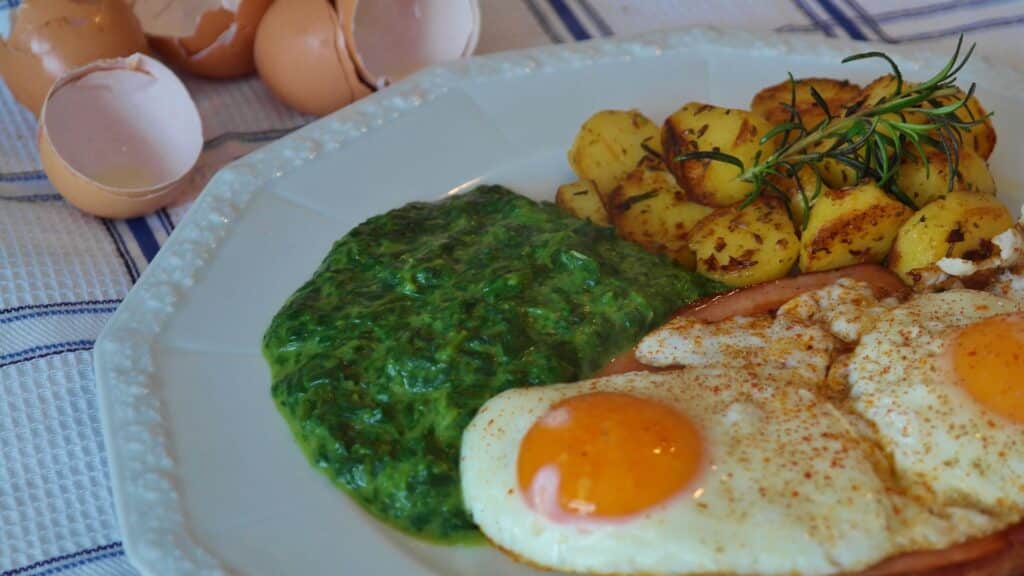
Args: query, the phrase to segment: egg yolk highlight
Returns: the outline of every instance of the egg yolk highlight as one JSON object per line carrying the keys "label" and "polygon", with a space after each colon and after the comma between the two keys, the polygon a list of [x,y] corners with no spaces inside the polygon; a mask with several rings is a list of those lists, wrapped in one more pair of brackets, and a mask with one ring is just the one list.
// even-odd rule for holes
{"label": "egg yolk highlight", "polygon": [[619,517],[635,514],[674,496],[697,476],[703,457],[703,447],[697,427],[682,413],[658,401],[615,392],[595,392],[570,398],[556,404],[533,425],[521,442],[517,464],[518,484],[532,507],[548,516],[593,517]]}
{"label": "egg yolk highlight", "polygon": [[986,408],[1013,421],[1024,423],[1024,314],[1012,314],[992,317],[963,328],[954,339],[952,352],[955,374],[961,386],[978,402]]}

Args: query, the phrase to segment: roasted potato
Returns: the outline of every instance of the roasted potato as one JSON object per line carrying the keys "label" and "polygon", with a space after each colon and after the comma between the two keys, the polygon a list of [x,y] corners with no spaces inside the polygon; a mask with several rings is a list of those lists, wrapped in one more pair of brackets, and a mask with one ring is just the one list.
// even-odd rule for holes
{"label": "roasted potato", "polygon": [[555,199],[557,205],[567,212],[581,219],[587,219],[596,224],[610,226],[610,218],[594,183],[588,180],[581,180],[563,185],[558,187]]}
{"label": "roasted potato", "polygon": [[[925,153],[925,161],[921,159],[915,150],[906,152],[896,174],[896,185],[903,192],[920,208],[948,192],[950,169],[948,159],[942,151],[934,148],[926,148]],[[992,195],[996,193],[996,185],[985,161],[972,148],[962,147],[959,154],[958,168],[953,184],[953,189]]]}
{"label": "roasted potato", "polygon": [[[986,160],[991,156],[997,141],[996,133],[991,118],[987,118],[984,122],[970,129],[964,133],[964,143],[975,151],[980,156]],[[976,96],[972,96],[967,102],[966,106],[960,109],[955,113],[960,120],[967,121],[983,118],[987,113]],[[938,99],[941,105],[950,105],[966,95],[962,90],[956,95]],[[938,136],[933,133],[933,137]]]}
{"label": "roasted potato", "polygon": [[789,213],[796,227],[799,236],[805,220],[805,211],[807,206],[813,206],[817,199],[829,188],[822,182],[819,188],[817,176],[811,167],[805,165],[798,173],[796,177],[788,176],[781,177],[773,176],[770,180],[787,196]]}
{"label": "roasted potato", "polygon": [[[876,79],[864,87],[860,97],[856,100],[866,106],[874,106],[885,100],[890,100],[896,96],[897,80],[894,75],[884,75]],[[902,121],[912,123],[924,123],[928,119],[921,113],[910,112],[902,115],[894,113],[884,115],[880,118],[896,121]],[[903,80],[902,91],[913,86],[914,84]],[[882,133],[888,133],[888,128],[881,126],[877,129]]]}
{"label": "roasted potato", "polygon": [[602,200],[606,201],[612,190],[644,157],[662,153],[658,126],[638,111],[603,110],[590,117],[581,127],[568,153],[569,163],[579,179],[593,181]]}
{"label": "roasted potato", "polygon": [[645,161],[626,176],[609,197],[608,208],[611,220],[621,237],[639,244],[651,251],[665,254],[688,268],[694,268],[695,257],[687,242],[688,235],[694,225],[713,210],[689,200],[668,171],[653,162]]}
{"label": "roasted potato", "polygon": [[[819,92],[834,117],[842,115],[844,107],[855,100],[861,93],[861,87],[848,81],[828,78],[805,78],[796,80],[796,106],[805,127],[811,129],[827,117],[810,93],[812,87]],[[787,107],[792,102],[792,88],[791,81],[787,80],[763,89],[754,96],[751,103],[751,111],[760,116],[773,126],[785,123],[790,120],[790,111]]]}
{"label": "roasted potato", "polygon": [[699,222],[690,234],[690,247],[695,251],[697,269],[700,273],[731,286],[739,287],[776,279],[787,275],[797,260],[799,252],[799,242],[792,222],[779,198],[762,196],[743,209],[736,205],[717,209]]}
{"label": "roasted potato", "polygon": [[812,208],[807,227],[802,234],[800,256],[800,269],[804,272],[823,271],[866,262],[881,262],[889,252],[900,227],[912,214],[912,210],[893,198],[873,183],[864,183],[857,186],[825,191]]}
{"label": "roasted potato", "polygon": [[888,266],[909,284],[914,284],[919,279],[916,270],[930,265],[945,257],[960,257],[968,259],[981,259],[990,255],[992,247],[990,239],[1014,225],[1013,219],[1006,207],[991,195],[957,191],[935,200],[914,214],[900,229],[889,257]]}
{"label": "roasted potato", "polygon": [[663,126],[661,136],[665,163],[690,198],[702,204],[718,207],[730,205],[743,199],[753,191],[753,184],[736,179],[740,173],[738,167],[724,162],[708,160],[679,161],[675,158],[681,154],[696,151],[718,151],[736,156],[747,166],[751,165],[759,149],[765,157],[773,151],[773,145],[769,143],[762,145],[758,142],[770,127],[766,120],[750,112],[697,103],[688,103],[668,118]]}

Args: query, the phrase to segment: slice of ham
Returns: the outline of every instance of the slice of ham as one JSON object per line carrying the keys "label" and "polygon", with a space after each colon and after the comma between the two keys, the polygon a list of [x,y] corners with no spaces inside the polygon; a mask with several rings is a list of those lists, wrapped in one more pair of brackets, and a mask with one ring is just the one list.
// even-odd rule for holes
{"label": "slice of ham", "polygon": [[[772,312],[788,301],[805,293],[831,285],[841,278],[849,278],[864,282],[871,286],[876,296],[880,298],[905,293],[909,288],[893,273],[880,265],[862,264],[832,271],[806,274],[777,280],[731,291],[687,306],[676,312],[673,317],[688,317],[707,322],[717,322],[736,316],[748,316]],[[632,349],[614,359],[596,373],[595,378],[634,371],[655,371],[656,369],[640,363]]]}
{"label": "slice of ham", "polygon": [[941,550],[913,552],[899,555],[886,560],[875,566],[858,574],[857,576],[1017,576],[1024,573],[1024,523],[1018,523],[996,534],[972,540]]}

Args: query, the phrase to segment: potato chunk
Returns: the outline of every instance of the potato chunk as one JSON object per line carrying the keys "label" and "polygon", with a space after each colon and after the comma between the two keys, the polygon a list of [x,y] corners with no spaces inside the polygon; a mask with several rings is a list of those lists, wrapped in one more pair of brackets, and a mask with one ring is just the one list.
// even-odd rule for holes
{"label": "potato chunk", "polygon": [[581,127],[568,153],[568,161],[579,179],[593,181],[602,200],[606,201],[612,190],[643,158],[650,155],[650,151],[661,155],[661,146],[658,126],[638,111],[602,110],[590,117]]}
{"label": "potato chunk", "polygon": [[690,235],[690,245],[696,254],[698,272],[734,287],[746,286],[780,278],[787,275],[796,261],[799,253],[799,242],[792,223],[780,198],[762,196],[742,210],[738,205],[719,208],[699,222]]}
{"label": "potato chunk", "polygon": [[765,157],[773,151],[772,143],[762,145],[758,142],[770,127],[766,120],[750,112],[693,102],[686,104],[667,119],[661,133],[665,163],[690,198],[700,203],[717,207],[729,205],[742,200],[753,191],[753,183],[737,180],[740,173],[738,167],[724,162],[708,160],[694,160],[680,161],[675,158],[684,153],[699,151],[718,151],[738,157],[746,166],[751,166],[759,149]]}
{"label": "potato chunk", "polygon": [[[795,179],[790,176],[784,177],[772,176],[771,181],[788,197],[788,206],[790,215],[796,227],[799,236],[805,220],[810,215],[805,213],[807,206],[812,206],[826,191],[828,187],[823,181],[819,189],[818,179],[813,169],[805,165],[798,173]],[[803,197],[806,196],[806,205]]]}
{"label": "potato chunk", "polygon": [[[991,118],[987,118],[983,123],[973,127],[964,133],[964,143],[975,151],[981,158],[988,160],[994,150],[997,140],[995,129]],[[954,113],[963,121],[970,121],[984,117],[987,113],[977,97],[972,95],[965,106]],[[962,90],[956,95],[938,99],[941,105],[949,105],[963,98],[966,94]]]}
{"label": "potato chunk", "polygon": [[596,224],[608,226],[610,222],[609,216],[594,183],[588,180],[582,180],[558,186],[555,199],[557,205],[567,212],[581,219],[587,219]]}
{"label": "potato chunk", "polygon": [[695,257],[687,242],[689,232],[705,216],[710,213],[712,209],[688,200],[670,173],[653,162],[645,161],[635,169],[613,190],[608,206],[611,220],[621,237],[639,244],[651,251],[665,254],[688,268],[694,268]]}
{"label": "potato chunk", "polygon": [[1013,219],[1006,207],[994,197],[989,195],[958,191],[937,199],[914,214],[899,230],[888,263],[889,267],[909,284],[913,284],[919,279],[914,271],[932,264],[945,257],[956,257],[968,259],[982,259],[990,255],[992,248],[990,240],[1013,225]]}
{"label": "potato chunk", "polygon": [[[827,117],[810,93],[812,86],[822,96],[833,116],[841,116],[846,105],[854,101],[861,93],[861,87],[848,81],[828,78],[804,78],[796,80],[796,106],[805,127],[811,129]],[[790,120],[790,111],[787,107],[792,101],[791,81],[787,80],[763,89],[754,96],[751,103],[751,111],[765,119],[771,125],[782,124]]]}
{"label": "potato chunk", "polygon": [[[934,148],[926,148],[925,153],[927,164],[914,152],[908,151],[900,164],[896,177],[896,185],[920,208],[948,192],[949,175],[950,169],[948,161],[944,153]],[[953,183],[953,189],[992,195],[996,193],[996,185],[985,161],[972,148],[964,147],[960,149],[958,170]]]}
{"label": "potato chunk", "polygon": [[887,194],[874,183],[865,183],[858,186],[825,191],[811,210],[808,225],[802,236],[800,256],[800,269],[805,272],[829,270],[860,263],[881,262],[889,252],[900,227],[913,213],[910,209]]}

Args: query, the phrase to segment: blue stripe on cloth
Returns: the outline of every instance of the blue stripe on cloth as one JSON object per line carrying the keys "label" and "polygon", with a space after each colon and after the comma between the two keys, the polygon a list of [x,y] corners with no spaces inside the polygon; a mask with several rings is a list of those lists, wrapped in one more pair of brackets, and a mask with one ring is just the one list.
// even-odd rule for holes
{"label": "blue stripe on cloth", "polygon": [[36,318],[52,316],[67,316],[87,314],[114,313],[118,306],[109,306],[107,307],[99,307],[75,309],[66,309],[44,310],[17,315],[4,318],[0,318],[0,325]]}
{"label": "blue stripe on cloth", "polygon": [[22,182],[45,181],[47,178],[43,171],[18,171],[20,172],[0,173],[0,182]]}
{"label": "blue stripe on cloth", "polygon": [[809,5],[803,0],[793,0],[794,3],[801,12],[803,12],[812,23],[813,27],[819,30],[827,36],[831,37],[835,37],[836,35],[831,24],[826,21],[821,19]]}
{"label": "blue stripe on cloth", "polygon": [[850,38],[857,40],[866,40],[867,38],[852,20],[848,18],[844,12],[830,0],[818,0],[819,3],[832,19],[836,21],[846,32]]}
{"label": "blue stripe on cloth", "polygon": [[160,210],[156,213],[157,217],[165,231],[168,236],[173,232],[174,228],[174,224],[171,219],[169,214],[165,208]]}
{"label": "blue stripe on cloth", "polygon": [[963,33],[985,30],[996,28],[1020,25],[1024,25],[1024,14],[1017,14],[1019,15],[988,19],[937,30],[902,36],[895,39],[898,42],[914,41],[925,40],[957,35]]}
{"label": "blue stripe on cloth", "polygon": [[614,34],[613,30],[597,9],[591,4],[590,0],[577,0],[577,3],[582,9],[598,29],[603,36],[610,36]]}
{"label": "blue stripe on cloth", "polygon": [[36,346],[19,351],[6,354],[0,356],[0,367],[60,353],[90,349],[94,344],[94,340],[77,340],[65,342]]}
{"label": "blue stripe on cloth", "polygon": [[[885,10],[874,13],[870,18],[877,23],[890,23],[908,19],[929,16],[946,12],[998,4],[1010,3],[1017,0],[948,0],[946,1],[899,9]],[[820,27],[815,24],[810,25],[784,25],[780,30],[791,31],[809,31]],[[823,21],[827,25],[832,25],[832,21]]]}
{"label": "blue stripe on cloth", "polygon": [[133,284],[138,278],[138,272],[125,244],[124,240],[113,221],[102,217],[101,221],[104,225],[114,244],[117,252]]}
{"label": "blue stripe on cloth", "polygon": [[881,26],[866,9],[865,9],[855,0],[845,0],[846,4],[857,13],[858,19],[872,30],[876,37],[886,42],[896,42],[893,38],[887,34]]}
{"label": "blue stripe on cloth", "polygon": [[563,43],[564,39],[556,31],[547,16],[537,4],[535,0],[523,0],[527,8],[541,29],[549,39],[554,43]]}
{"label": "blue stripe on cloth", "polygon": [[65,302],[60,302],[24,305],[4,309],[0,309],[0,315],[8,314],[28,310],[38,310],[45,309],[66,308],[80,306],[86,306],[91,307],[103,305],[118,304],[122,301],[118,299],[108,299],[104,300],[92,300]]}
{"label": "blue stripe on cloth", "polygon": [[20,195],[6,196],[0,195],[0,201],[21,202],[51,202],[63,200],[63,197],[58,194],[28,194],[24,195]]}
{"label": "blue stripe on cloth", "polygon": [[116,541],[111,543],[62,555],[3,572],[0,576],[17,576],[31,571],[58,563],[85,557],[90,555],[107,551],[119,550],[123,553],[122,542]]}
{"label": "blue stripe on cloth", "polygon": [[160,246],[155,237],[149,223],[145,217],[137,217],[126,220],[125,222],[133,236],[147,262],[151,261],[159,250]]}
{"label": "blue stripe on cloth", "polygon": [[49,576],[77,568],[80,568],[99,561],[122,557],[125,555],[124,549],[121,549],[110,552],[90,557],[75,560],[65,565],[53,567],[43,571],[35,573],[31,576]]}
{"label": "blue stripe on cloth", "polygon": [[570,7],[566,4],[564,0],[548,0],[548,2],[559,16],[566,28],[576,41],[586,40],[591,38],[591,36],[577,18],[575,14]]}

